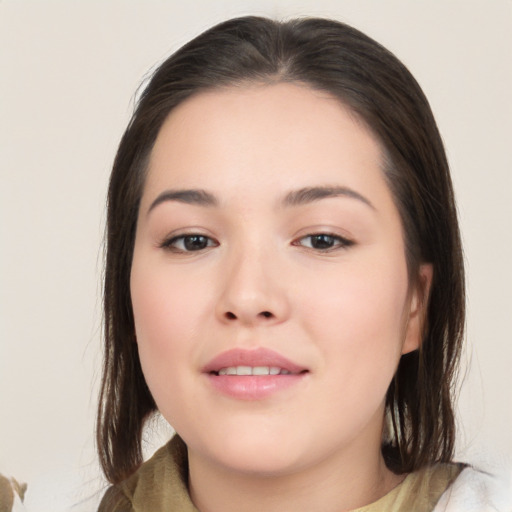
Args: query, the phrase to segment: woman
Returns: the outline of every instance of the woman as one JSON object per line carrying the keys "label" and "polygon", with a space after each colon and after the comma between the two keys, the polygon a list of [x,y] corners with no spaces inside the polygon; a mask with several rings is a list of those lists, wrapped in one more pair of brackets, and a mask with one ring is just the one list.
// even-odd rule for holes
{"label": "woman", "polygon": [[[147,86],[119,147],[109,187],[105,292],[105,361],[98,421],[98,448],[105,475],[112,484],[99,510],[413,510],[431,510],[448,499],[451,484],[470,470],[452,462],[455,434],[452,388],[463,337],[464,317],[464,271],[453,192],[443,145],[427,101],[413,77],[396,58],[376,42],[352,28],[331,20],[303,19],[284,23],[250,17],[224,22],[194,39],[161,65]],[[141,438],[144,423],[158,410],[178,434],[150,460],[142,465]]]}

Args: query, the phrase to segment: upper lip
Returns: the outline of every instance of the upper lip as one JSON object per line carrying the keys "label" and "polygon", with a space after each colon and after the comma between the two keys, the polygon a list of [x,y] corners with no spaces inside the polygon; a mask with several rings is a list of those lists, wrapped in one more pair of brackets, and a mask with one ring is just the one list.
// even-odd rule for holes
{"label": "upper lip", "polygon": [[205,365],[203,369],[203,373],[217,373],[220,369],[224,368],[241,366],[260,367],[278,367],[291,373],[302,373],[308,369],[295,363],[278,353],[270,349],[265,348],[247,349],[242,349],[236,348],[224,352],[218,355]]}

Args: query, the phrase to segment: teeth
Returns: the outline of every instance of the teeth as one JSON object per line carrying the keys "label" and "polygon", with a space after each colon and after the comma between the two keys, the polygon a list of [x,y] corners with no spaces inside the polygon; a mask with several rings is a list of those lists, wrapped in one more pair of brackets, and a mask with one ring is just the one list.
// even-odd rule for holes
{"label": "teeth", "polygon": [[252,370],[252,375],[268,375],[270,374],[270,370],[269,367],[254,367]]}
{"label": "teeth", "polygon": [[259,366],[255,367],[245,366],[238,366],[236,367],[229,367],[223,368],[218,371],[218,375],[223,375],[254,376],[277,375],[288,375],[292,373],[288,370],[277,367]]}
{"label": "teeth", "polygon": [[248,366],[238,366],[236,369],[236,374],[239,375],[251,375],[252,373],[252,368]]}

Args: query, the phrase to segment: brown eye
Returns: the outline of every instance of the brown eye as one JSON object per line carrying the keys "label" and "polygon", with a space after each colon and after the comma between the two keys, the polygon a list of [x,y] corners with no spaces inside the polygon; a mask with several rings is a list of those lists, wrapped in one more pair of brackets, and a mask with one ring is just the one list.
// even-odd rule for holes
{"label": "brown eye", "polygon": [[339,248],[345,248],[353,245],[353,242],[340,236],[326,233],[318,233],[305,236],[299,240],[296,245],[298,245],[319,251],[327,251]]}
{"label": "brown eye", "polygon": [[177,252],[195,252],[203,250],[209,247],[213,247],[219,245],[214,240],[206,236],[198,234],[192,234],[188,235],[183,235],[175,237],[163,243],[161,247]]}
{"label": "brown eye", "polygon": [[311,241],[311,246],[316,249],[328,249],[333,247],[336,242],[335,237],[329,235],[321,234],[313,235],[310,237]]}
{"label": "brown eye", "polygon": [[190,251],[195,251],[205,249],[208,245],[208,238],[204,236],[198,235],[190,235],[192,236],[187,236],[183,238],[183,243],[185,250]]}

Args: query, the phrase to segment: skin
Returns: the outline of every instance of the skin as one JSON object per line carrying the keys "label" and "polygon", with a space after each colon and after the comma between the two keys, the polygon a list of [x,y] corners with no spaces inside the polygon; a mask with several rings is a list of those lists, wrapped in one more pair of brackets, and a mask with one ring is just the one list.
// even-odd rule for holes
{"label": "skin", "polygon": [[[309,510],[337,511],[350,510],[377,500],[404,479],[387,470],[380,452],[386,391],[402,354],[419,348],[424,299],[432,273],[430,265],[420,266],[420,288],[409,286],[401,220],[381,170],[381,148],[371,132],[342,104],[326,94],[298,84],[246,85],[199,94],[178,106],[164,123],[152,152],[139,214],[131,278],[131,290],[139,352],[145,377],[161,413],[186,442],[189,450],[190,493],[200,511]],[[201,369],[214,357],[230,348],[269,348],[309,370],[297,383],[262,400],[238,400],[224,395],[212,387]],[[299,188],[328,186],[348,189],[353,192],[293,205],[282,204],[285,196]],[[150,207],[166,190],[203,189],[214,195],[218,205],[192,204],[177,200],[163,200]],[[187,252],[182,235],[203,235],[207,246]],[[309,235],[324,233],[327,250]]]}

